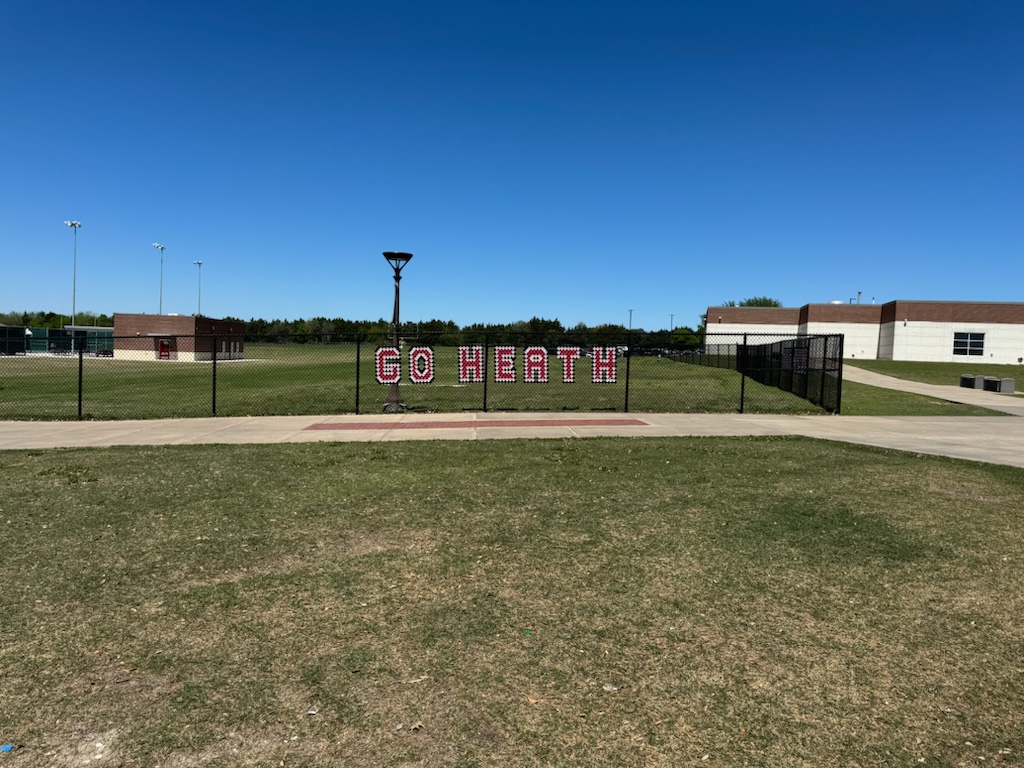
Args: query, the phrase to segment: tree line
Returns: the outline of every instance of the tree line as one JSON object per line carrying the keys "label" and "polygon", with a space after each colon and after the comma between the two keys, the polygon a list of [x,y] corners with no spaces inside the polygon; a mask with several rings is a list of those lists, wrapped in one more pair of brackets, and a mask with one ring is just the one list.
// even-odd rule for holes
{"label": "tree line", "polygon": [[[418,340],[437,344],[500,343],[527,338],[540,345],[573,344],[581,346],[621,345],[623,339],[632,338],[637,345],[673,347],[701,344],[707,317],[702,314],[697,328],[685,326],[662,330],[629,329],[620,324],[603,324],[592,326],[580,323],[568,329],[557,319],[534,318],[505,324],[474,324],[460,326],[450,320],[438,320],[402,322],[398,333],[403,340],[414,342]],[[318,317],[296,320],[251,318],[246,321],[236,317],[225,318],[246,323],[246,335],[251,338],[315,342],[357,338],[386,338],[394,333],[391,322],[382,318],[375,320],[358,320]],[[59,329],[70,323],[70,318],[62,313],[40,312],[0,312],[0,325],[9,325]],[[719,306],[740,306],[782,307],[780,300],[764,296],[757,296],[739,301],[729,300],[722,302]],[[113,317],[109,315],[83,312],[76,314],[76,324],[113,327]]]}
{"label": "tree line", "polygon": [[[603,324],[592,326],[580,323],[568,329],[558,319],[533,318],[506,324],[473,324],[461,326],[450,320],[407,321],[400,324],[399,335],[405,341],[413,343],[419,341],[448,345],[489,342],[500,343],[526,339],[541,345],[574,344],[585,346],[622,344],[624,339],[633,337],[639,345],[674,346],[700,344],[699,331],[687,326],[651,331],[640,328],[629,329],[620,324]],[[292,320],[227,317],[223,319],[245,322],[247,338],[302,342],[327,342],[353,338],[386,339],[395,333],[391,322],[385,319],[369,320],[317,317]],[[9,312],[0,314],[0,324],[42,328],[60,329],[71,322],[68,316],[50,312]],[[84,312],[76,315],[76,324],[113,327],[113,318],[107,315]]]}
{"label": "tree line", "polygon": [[[630,329],[618,324],[604,324],[591,326],[581,323],[567,328],[558,319],[533,318],[506,324],[473,324],[461,326],[450,320],[407,321],[400,323],[399,335],[407,344],[420,342],[447,345],[482,343],[514,343],[523,338],[545,347],[563,344],[594,346],[622,344],[624,339],[631,338],[638,344],[668,347],[699,344],[701,339],[697,331],[689,327],[648,331],[641,328]],[[391,322],[383,319],[372,321],[353,321],[339,318],[331,319],[318,317],[310,319],[266,321],[254,318],[246,322],[246,336],[250,338],[275,339],[294,341],[326,341],[351,338],[386,339],[395,334]]]}
{"label": "tree line", "polygon": [[[36,311],[38,312],[12,312],[0,313],[0,325],[9,325],[39,328],[59,329],[72,322],[69,315],[50,312]],[[88,325],[104,327],[113,327],[113,319],[111,315],[88,312],[75,313],[75,325]]]}

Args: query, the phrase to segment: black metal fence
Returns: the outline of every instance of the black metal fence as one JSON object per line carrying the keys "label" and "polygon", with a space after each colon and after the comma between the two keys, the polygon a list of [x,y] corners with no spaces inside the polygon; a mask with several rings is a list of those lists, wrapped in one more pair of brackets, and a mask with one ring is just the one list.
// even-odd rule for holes
{"label": "black metal fence", "polygon": [[811,413],[838,412],[841,381],[834,368],[833,347],[826,347],[824,364],[816,347],[800,352],[754,343],[695,347],[657,347],[623,334],[584,339],[570,333],[534,335],[478,333],[403,336],[397,348],[387,336],[327,336],[114,338],[111,350],[80,347],[71,354],[63,349],[0,358],[0,419],[133,419],[220,416],[379,413],[394,403],[411,412],[501,411]]}
{"label": "black metal fence", "polygon": [[87,354],[112,354],[113,346],[113,329],[62,329],[0,325],[0,355],[17,355],[37,353],[69,354],[77,352],[80,347]]}
{"label": "black metal fence", "polygon": [[734,370],[741,374],[745,383],[747,379],[791,393],[820,407],[828,413],[840,413],[842,385],[843,335],[823,335],[805,336],[757,334],[736,334],[712,333],[699,354],[684,355],[681,359],[689,363]]}
{"label": "black metal fence", "polygon": [[25,354],[29,349],[31,341],[31,333],[26,326],[12,326],[0,325],[0,355],[6,355]]}

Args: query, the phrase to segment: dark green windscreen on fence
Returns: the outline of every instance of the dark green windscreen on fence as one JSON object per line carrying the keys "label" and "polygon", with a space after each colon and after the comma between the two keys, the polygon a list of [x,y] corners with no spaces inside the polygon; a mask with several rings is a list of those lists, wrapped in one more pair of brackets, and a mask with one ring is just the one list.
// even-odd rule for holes
{"label": "dark green windscreen on fence", "polygon": [[16,326],[0,325],[0,355],[8,355],[25,354],[29,347],[31,340],[31,334],[25,326]]}
{"label": "dark green windscreen on fence", "polygon": [[755,382],[793,394],[818,406],[829,413],[840,413],[841,402],[843,347],[843,335],[777,336],[766,334],[735,334],[713,333],[699,354],[684,357],[685,361],[705,366],[730,369]]}

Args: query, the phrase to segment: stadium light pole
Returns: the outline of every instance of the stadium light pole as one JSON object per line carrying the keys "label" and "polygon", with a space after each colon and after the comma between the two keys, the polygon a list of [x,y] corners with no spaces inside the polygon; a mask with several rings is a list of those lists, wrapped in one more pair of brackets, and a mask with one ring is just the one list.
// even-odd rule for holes
{"label": "stadium light pole", "polygon": [[633,329],[632,328],[632,321],[633,309],[628,309],[629,315],[629,330]]}
{"label": "stadium light pole", "polygon": [[192,262],[198,269],[198,288],[197,311],[197,317],[201,316],[201,268],[203,264],[202,260],[197,260]]}
{"label": "stadium light pole", "polygon": [[158,314],[162,315],[162,282],[163,260],[163,254],[166,247],[158,243],[152,243],[153,247],[159,250],[160,254],[160,273],[159,296],[159,305]]}
{"label": "stadium light pole", "polygon": [[80,222],[76,220],[68,220],[64,223],[74,230],[73,257],[73,286],[71,332],[72,341],[71,342],[71,348],[72,354],[75,350],[75,344],[74,327],[76,323],[76,294],[77,272],[77,231],[82,226]]}
{"label": "stadium light pole", "polygon": [[[411,253],[397,252],[383,252],[383,256],[394,270],[394,298],[393,317],[394,345],[397,349],[400,345],[400,274],[403,268],[413,256]],[[405,412],[406,408],[399,391],[399,385],[397,381],[390,385],[388,396],[383,409],[385,413],[400,413]]]}

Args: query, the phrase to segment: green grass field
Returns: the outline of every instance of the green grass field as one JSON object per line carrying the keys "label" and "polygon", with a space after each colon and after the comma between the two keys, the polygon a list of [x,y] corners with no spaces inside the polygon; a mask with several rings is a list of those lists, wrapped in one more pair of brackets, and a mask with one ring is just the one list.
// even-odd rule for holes
{"label": "green grass field", "polygon": [[[219,362],[216,369],[216,415],[224,416],[354,413],[357,408],[356,345],[248,344],[245,360]],[[114,419],[204,417],[214,413],[214,377],[211,363],[121,360],[87,357],[83,362],[83,419]],[[635,357],[630,360],[629,411],[736,413],[740,402],[741,377],[733,371],[689,365],[655,357]],[[0,419],[72,419],[78,416],[78,362],[76,358],[42,357],[0,358]],[[571,384],[562,383],[558,369],[553,367],[549,384],[487,384],[486,410],[620,412],[626,408],[625,361],[620,359],[617,384],[592,384],[589,379],[589,361],[577,362],[577,381]],[[401,393],[410,410],[424,412],[483,411],[484,384],[459,384],[454,348],[438,347],[435,382],[428,384],[402,384]],[[876,390],[844,382],[843,413],[851,415],[973,415],[989,412],[920,396]],[[820,409],[803,399],[747,379],[745,386],[744,411],[750,413],[821,413]],[[358,411],[364,413],[381,413],[388,389],[375,381],[370,347],[364,346],[359,370]]]}
{"label": "green grass field", "polygon": [[4,452],[0,466],[3,588],[0,592],[0,742],[15,745],[0,761],[15,766],[291,766],[808,766],[821,767],[1019,765],[1024,753],[1024,470],[800,439],[608,439],[573,440],[175,447]]}

